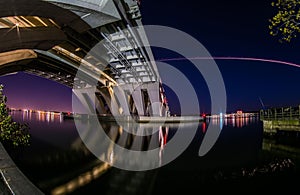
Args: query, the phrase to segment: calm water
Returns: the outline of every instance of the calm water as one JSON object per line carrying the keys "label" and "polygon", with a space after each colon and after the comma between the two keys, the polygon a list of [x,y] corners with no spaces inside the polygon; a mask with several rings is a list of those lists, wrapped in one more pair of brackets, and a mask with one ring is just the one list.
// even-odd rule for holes
{"label": "calm water", "polygon": [[[299,139],[294,136],[281,136],[274,138],[264,138],[262,124],[257,117],[226,119],[219,138],[210,151],[203,157],[197,155],[208,125],[222,126],[220,120],[216,119],[201,123],[196,126],[188,125],[183,127],[186,132],[196,130],[196,134],[189,146],[180,156],[170,163],[160,168],[149,171],[126,171],[115,168],[110,168],[92,154],[82,141],[76,129],[74,120],[64,120],[59,114],[47,112],[29,112],[15,111],[11,113],[15,121],[29,124],[31,136],[31,146],[24,148],[8,149],[10,154],[20,168],[31,181],[47,194],[138,194],[185,193],[191,190],[203,190],[241,193],[246,192],[258,192],[262,190],[270,192],[292,192],[300,181],[298,168],[300,152]],[[106,123],[101,123],[106,134],[113,140],[123,147],[133,150],[144,150],[159,148],[157,163],[164,162],[167,151],[164,145],[176,135],[178,126],[174,125],[168,125],[164,126],[143,124],[136,126],[131,126],[127,124]],[[137,132],[155,131],[152,136],[134,136],[125,132],[126,127]],[[103,155],[109,160],[120,159],[109,147]],[[92,130],[84,132],[84,140],[94,140],[95,135]],[[88,129],[93,129],[86,122],[82,121],[82,125]],[[130,159],[130,163],[135,163],[134,159]],[[236,186],[243,187],[242,191]],[[101,139],[96,142],[102,144]],[[148,162],[148,158],[143,161]],[[293,145],[287,143],[296,143]]]}

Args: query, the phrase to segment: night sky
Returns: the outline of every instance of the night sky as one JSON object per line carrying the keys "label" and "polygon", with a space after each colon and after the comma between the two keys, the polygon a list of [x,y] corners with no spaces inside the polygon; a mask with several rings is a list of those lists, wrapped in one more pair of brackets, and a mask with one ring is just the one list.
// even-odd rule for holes
{"label": "night sky", "polygon": [[[277,37],[270,36],[268,29],[268,19],[275,15],[276,9],[270,5],[272,1],[268,0],[229,0],[225,1],[215,0],[204,1],[152,0],[142,0],[141,10],[143,19],[143,24],[162,25],[179,29],[191,35],[204,45],[211,55],[217,57],[242,57],[271,59],[285,61],[300,64],[300,37],[295,39],[290,43],[280,43]],[[300,104],[300,90],[297,89],[300,82],[300,68],[275,63],[233,60],[215,60],[222,74],[226,88],[228,113],[240,109],[247,111],[258,110],[263,107],[294,106]],[[4,84],[9,106],[19,108],[28,108],[46,110],[52,110],[71,111],[71,89],[52,81],[22,73],[0,77],[0,83]],[[207,87],[202,77],[194,74],[194,70],[189,67],[187,60],[168,62],[188,76],[197,92],[201,111],[208,112],[210,107],[210,99]],[[170,52],[153,48],[154,54],[157,59],[179,57]],[[166,89],[172,112],[178,112],[176,106],[177,102],[171,91]],[[259,101],[260,97],[263,103]]]}

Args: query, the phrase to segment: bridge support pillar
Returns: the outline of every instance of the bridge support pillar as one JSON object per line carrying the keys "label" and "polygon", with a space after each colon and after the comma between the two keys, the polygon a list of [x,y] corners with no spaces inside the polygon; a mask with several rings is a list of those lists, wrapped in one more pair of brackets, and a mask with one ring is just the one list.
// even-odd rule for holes
{"label": "bridge support pillar", "polygon": [[146,83],[141,85],[137,85],[127,84],[110,88],[112,87],[104,87],[100,88],[94,87],[75,89],[73,89],[73,92],[78,98],[85,109],[85,113],[96,114],[111,114],[114,116],[129,116],[132,114],[140,116],[166,116],[167,111],[165,107],[163,102],[164,100],[159,83],[155,82],[156,83]]}
{"label": "bridge support pillar", "polygon": [[119,106],[115,96],[114,95],[112,88],[101,88],[101,89],[97,91],[101,94],[102,98],[100,101],[105,102],[107,107],[109,108],[111,114],[115,116],[120,116],[121,113],[120,112]]}
{"label": "bridge support pillar", "polygon": [[[109,89],[105,88],[100,90],[95,87],[88,87],[90,88],[86,88],[74,89],[72,90],[74,94],[79,100],[80,102],[77,103],[81,103],[85,110],[80,112],[90,114],[112,114],[118,116],[120,115],[118,105],[115,98],[109,91]],[[77,112],[79,112],[79,106],[78,108],[74,108],[74,106],[78,106],[73,104],[73,109]]]}
{"label": "bridge support pillar", "polygon": [[[161,93],[160,88],[160,84],[157,82],[151,82],[153,83],[135,84],[137,85],[131,84],[125,84],[114,88],[115,94],[121,106],[124,110],[124,114],[131,113],[136,114],[140,116],[165,116],[167,112],[166,108],[163,105],[163,98],[165,97],[160,97]],[[132,99],[134,104],[132,107]],[[126,109],[123,108],[127,107]]]}
{"label": "bridge support pillar", "polygon": [[120,114],[125,116],[129,116],[130,114],[128,102],[127,102],[125,93],[124,92],[120,87],[115,87],[113,88],[114,94],[114,98],[119,102],[120,106],[121,112]]}
{"label": "bridge support pillar", "polygon": [[[72,89],[73,94],[77,97],[79,101],[78,103],[82,105],[85,110],[81,111],[81,112],[90,114],[96,114],[96,109],[95,111],[96,106],[96,102],[95,87],[92,87],[88,88]],[[74,105],[74,102],[73,105],[73,111],[74,109],[77,113],[81,107],[80,105]],[[99,105],[100,107],[100,104]]]}
{"label": "bridge support pillar", "polygon": [[150,83],[152,84],[147,84],[147,89],[149,96],[151,104],[152,116],[162,116],[162,103],[159,96],[160,96],[160,94],[159,83]]}
{"label": "bridge support pillar", "polygon": [[142,98],[141,88],[139,87],[136,88],[131,91],[133,100],[134,100],[135,106],[135,107],[137,110],[139,116],[143,116],[145,115],[144,108],[144,102]]}

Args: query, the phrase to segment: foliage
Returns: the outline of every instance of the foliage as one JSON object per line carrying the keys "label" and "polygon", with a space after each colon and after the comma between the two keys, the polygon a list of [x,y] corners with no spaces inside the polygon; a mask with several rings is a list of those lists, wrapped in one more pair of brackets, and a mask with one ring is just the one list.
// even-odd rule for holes
{"label": "foliage", "polygon": [[15,122],[9,114],[8,111],[6,104],[7,98],[3,94],[3,85],[0,85],[0,141],[6,144],[9,144],[14,146],[25,145],[29,145],[30,136],[29,132],[29,128],[27,124],[22,124]]}
{"label": "foliage", "polygon": [[277,2],[272,2],[272,6],[278,8],[278,12],[273,18],[269,20],[270,24],[269,26],[270,32],[271,35],[280,37],[280,42],[284,41],[285,42],[290,42],[292,38],[295,38],[300,31],[300,0],[277,0]]}

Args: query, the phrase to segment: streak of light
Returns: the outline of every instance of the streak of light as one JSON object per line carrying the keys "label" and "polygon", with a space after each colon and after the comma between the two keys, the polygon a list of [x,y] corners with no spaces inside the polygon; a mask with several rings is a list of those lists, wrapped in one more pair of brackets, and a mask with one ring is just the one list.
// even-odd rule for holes
{"label": "streak of light", "polygon": [[298,64],[290,62],[278,60],[270,59],[259,58],[249,57],[236,57],[227,56],[223,57],[200,57],[178,58],[169,58],[157,60],[161,62],[175,61],[192,60],[233,60],[250,61],[256,61],[265,62],[281,64],[286,65],[292,66],[300,68],[300,64]]}

